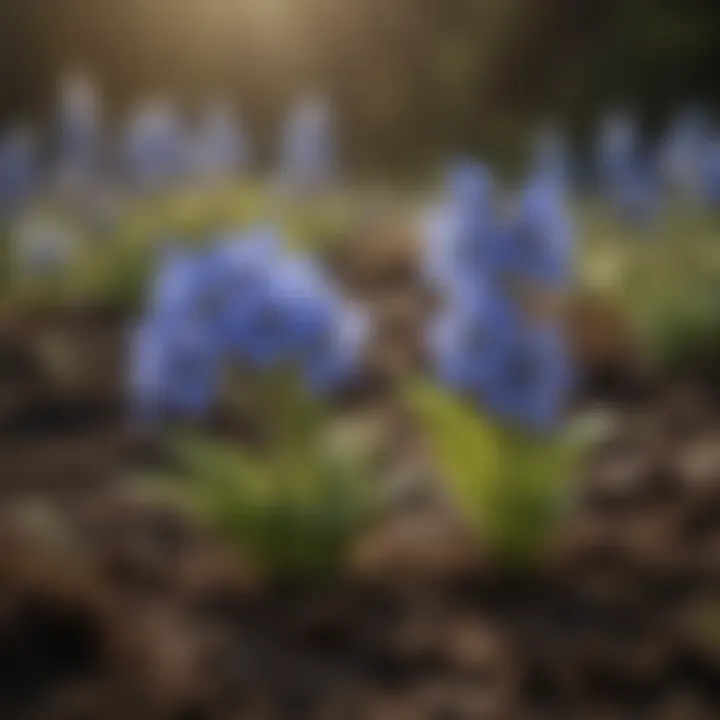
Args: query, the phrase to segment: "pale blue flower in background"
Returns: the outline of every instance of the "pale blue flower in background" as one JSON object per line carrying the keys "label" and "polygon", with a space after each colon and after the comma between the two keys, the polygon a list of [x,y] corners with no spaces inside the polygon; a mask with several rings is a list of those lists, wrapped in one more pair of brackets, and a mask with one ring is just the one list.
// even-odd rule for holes
{"label": "pale blue flower in background", "polygon": [[641,145],[637,122],[630,114],[619,113],[608,118],[602,126],[598,147],[598,172],[601,190],[605,198],[622,219],[638,228],[645,228],[654,220],[660,210],[662,197],[662,170],[661,159]]}
{"label": "pale blue flower in background", "polygon": [[292,110],[283,127],[280,144],[280,181],[282,186],[292,192],[314,192],[327,190],[332,182],[337,180],[338,165],[337,144],[330,105],[320,98],[309,97],[304,99]]}
{"label": "pale blue flower in background", "polygon": [[137,189],[148,191],[161,190],[177,184],[184,179],[190,166],[191,156],[190,145],[181,121],[170,104],[157,101],[142,107],[130,120],[126,129],[123,145],[124,167],[130,181]]}
{"label": "pale blue flower in background", "polygon": [[216,180],[230,180],[247,172],[250,161],[250,151],[249,142],[243,130],[240,120],[234,116],[230,108],[218,100],[210,106],[203,116],[194,140],[192,167],[196,179],[209,181]]}
{"label": "pale blue flower in background", "polygon": [[61,84],[57,113],[57,158],[59,178],[62,185],[74,188],[82,187],[93,181],[100,168],[102,147],[102,114],[101,103],[98,93],[89,78],[79,75],[65,77]]}
{"label": "pale blue flower in background", "polygon": [[638,131],[636,119],[626,111],[618,111],[607,116],[601,124],[597,141],[596,156],[598,177],[601,189],[611,195],[619,180],[635,162],[638,150]]}

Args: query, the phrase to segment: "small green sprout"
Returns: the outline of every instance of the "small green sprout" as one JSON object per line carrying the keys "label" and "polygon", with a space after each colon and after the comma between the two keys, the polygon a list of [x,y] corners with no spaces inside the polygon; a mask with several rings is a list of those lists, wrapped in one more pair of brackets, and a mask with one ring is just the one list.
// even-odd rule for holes
{"label": "small green sprout", "polygon": [[320,403],[302,391],[298,383],[274,374],[272,380],[257,383],[260,390],[254,397],[265,396],[265,419],[272,419],[264,427],[269,433],[261,447],[250,449],[196,438],[186,438],[177,444],[178,454],[185,469],[181,490],[193,510],[221,535],[237,547],[271,580],[283,582],[322,582],[335,578],[342,570],[346,554],[373,511],[371,461],[357,453],[344,452],[326,439],[329,419]]}

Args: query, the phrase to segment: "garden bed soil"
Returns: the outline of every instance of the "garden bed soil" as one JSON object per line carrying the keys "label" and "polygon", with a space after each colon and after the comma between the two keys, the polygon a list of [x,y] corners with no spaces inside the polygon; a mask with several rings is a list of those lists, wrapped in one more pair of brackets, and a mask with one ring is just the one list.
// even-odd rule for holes
{"label": "garden bed soil", "polygon": [[[243,719],[411,720],[646,718],[650,720],[716,718],[720,712],[720,411],[712,387],[669,381],[617,395],[626,402],[613,410],[611,436],[585,465],[569,520],[562,526],[552,559],[533,577],[509,578],[475,555],[447,516],[430,502],[404,505],[366,540],[371,550],[342,583],[321,589],[267,588],[219,543],[175,512],[136,495],[126,481],[137,461],[136,444],[125,428],[122,394],[123,319],[97,312],[4,322],[0,347],[0,498],[0,717],[12,720]],[[53,338],[52,349],[38,350],[39,337]],[[75,350],[63,360],[66,339]]]}

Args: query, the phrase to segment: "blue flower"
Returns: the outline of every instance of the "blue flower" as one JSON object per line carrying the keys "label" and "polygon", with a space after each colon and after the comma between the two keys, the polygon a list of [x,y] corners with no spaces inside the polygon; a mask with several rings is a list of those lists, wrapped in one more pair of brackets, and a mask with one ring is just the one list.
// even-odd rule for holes
{"label": "blue flower", "polygon": [[62,83],[58,111],[58,160],[61,172],[64,176],[87,178],[88,174],[98,169],[101,133],[100,105],[95,89],[88,79],[78,76],[68,78]]}
{"label": "blue flower", "polygon": [[444,310],[429,326],[428,343],[431,360],[441,381],[456,391],[472,395],[483,409],[498,419],[534,430],[550,428],[560,422],[571,384],[571,365],[563,343],[562,329],[550,319],[533,324],[525,315],[524,310],[508,292],[506,284],[499,280],[507,272],[515,272],[540,286],[550,278],[552,288],[558,279],[567,282],[566,269],[562,262],[558,265],[554,250],[549,253],[549,259],[541,252],[539,261],[534,253],[527,254],[512,247],[513,238],[507,238],[506,247],[513,251],[498,257],[505,263],[482,275],[476,275],[473,283],[468,282],[466,277],[455,285]]}
{"label": "blue flower", "polygon": [[274,232],[259,228],[248,234],[221,240],[210,253],[212,306],[215,310],[214,324],[227,352],[240,359],[258,366],[268,366],[280,356],[287,332],[286,327],[286,312],[275,290],[277,267],[285,261],[281,253],[280,240]]}
{"label": "blue flower", "polygon": [[171,353],[168,365],[167,391],[169,410],[188,416],[201,417],[210,410],[215,399],[219,383],[221,367],[221,357],[218,346],[209,329],[197,323],[188,323],[187,327],[179,327],[175,332],[170,345]]}
{"label": "blue flower", "polygon": [[483,408],[504,421],[535,430],[550,430],[556,427],[561,420],[573,381],[572,367],[561,329],[546,325],[539,327],[523,327],[507,328],[493,336],[485,357],[485,381],[476,395]]}
{"label": "blue flower", "polygon": [[460,214],[472,216],[481,211],[488,210],[492,192],[492,178],[490,172],[483,164],[469,160],[462,160],[453,164],[448,173],[446,188],[446,204]]}
{"label": "blue flower", "polygon": [[655,217],[660,206],[660,194],[662,187],[660,167],[660,158],[654,157],[652,153],[643,150],[639,143],[636,122],[630,115],[619,114],[608,118],[603,127],[598,147],[598,166],[601,189],[623,219],[636,226],[645,226]]}
{"label": "blue flower", "polygon": [[324,394],[347,382],[359,367],[371,328],[369,316],[358,307],[347,302],[315,263],[304,259],[291,257],[279,264],[270,282],[270,294],[277,309],[284,308],[284,338],[282,344],[283,359],[288,358],[297,362],[305,382],[313,392]]}
{"label": "blue flower", "polygon": [[561,421],[573,381],[572,368],[561,329],[549,324],[534,326],[523,320],[512,305],[496,296],[485,315],[461,314],[452,309],[436,319],[430,330],[430,343],[433,362],[439,379],[453,390],[474,396],[481,408],[499,420],[534,430],[552,429]]}
{"label": "blue flower", "polygon": [[280,170],[282,182],[293,190],[321,190],[326,188],[335,177],[337,168],[337,154],[330,110],[326,104],[318,99],[308,98],[299,104],[288,118],[282,133],[280,153]]}
{"label": "blue flower", "polygon": [[190,158],[189,148],[182,126],[170,106],[159,103],[146,106],[132,118],[126,131],[124,142],[124,153],[125,167],[131,182],[142,190],[154,190],[166,188],[181,179],[187,171]]}
{"label": "blue flower", "polygon": [[129,373],[131,397],[135,419],[142,423],[153,423],[166,414],[199,417],[208,411],[215,397],[221,366],[220,345],[203,301],[208,295],[211,277],[208,272],[207,256],[201,251],[173,248],[166,250],[151,290],[146,312],[132,338]]}
{"label": "blue flower", "polygon": [[433,320],[429,328],[428,343],[431,360],[439,379],[450,388],[462,392],[478,388],[482,381],[482,349],[481,345],[482,323],[474,316],[446,310]]}
{"label": "blue flower", "polygon": [[240,353],[261,368],[270,367],[282,361],[300,361],[317,346],[324,342],[333,319],[333,298],[326,290],[314,266],[309,262],[293,258],[276,263],[263,288],[250,300],[237,308],[243,322],[237,324],[234,340],[238,343]]}
{"label": "blue flower", "polygon": [[539,290],[565,289],[570,281],[573,263],[573,237],[571,223],[564,201],[563,193],[552,180],[539,179],[533,182],[522,193],[516,213],[501,231],[494,236],[487,263],[489,272],[496,282],[503,283],[519,281]]}
{"label": "blue flower", "polygon": [[294,366],[311,391],[325,394],[348,380],[360,365],[370,325],[365,313],[348,304],[316,264],[304,258],[283,254],[277,234],[259,227],[245,235],[222,236],[209,250],[170,250],[163,261],[150,294],[147,311],[134,338],[130,369],[130,385],[136,417],[152,423],[167,413],[201,417],[207,412],[214,401],[222,368],[236,362],[262,373],[285,364]]}
{"label": "blue flower", "polygon": [[453,165],[450,169],[446,183],[445,199],[441,208],[429,217],[425,227],[425,247],[423,259],[423,270],[427,279],[438,288],[452,289],[461,274],[476,272],[484,264],[486,247],[494,230],[494,217],[492,209],[492,180],[490,174],[483,165],[469,161],[461,161]]}
{"label": "blue flower", "polygon": [[247,169],[249,164],[249,146],[240,124],[232,115],[229,109],[221,103],[216,103],[207,113],[203,119],[200,128],[194,141],[193,154],[193,172],[202,179],[222,178],[227,180]]}
{"label": "blue flower", "polygon": [[198,304],[208,283],[208,265],[202,251],[175,247],[170,247],[165,250],[151,289],[148,305],[148,311],[152,316],[165,319],[171,317],[186,317],[194,313],[199,308]]}
{"label": "blue flower", "polygon": [[573,266],[573,235],[570,218],[564,203],[565,184],[557,157],[541,159],[547,166],[536,169],[519,198],[516,210],[504,219],[496,214],[492,204],[492,190],[489,173],[480,165],[469,163],[456,164],[448,179],[445,203],[430,227],[424,259],[425,274],[445,292],[446,306],[429,325],[426,338],[431,362],[440,380],[457,392],[470,395],[495,418],[533,430],[549,429],[559,423],[570,388],[572,370],[563,342],[562,330],[552,317],[533,323],[524,304],[526,297],[552,295],[569,287]]}
{"label": "blue flower", "polygon": [[210,410],[216,398],[221,373],[221,357],[211,333],[199,323],[183,318],[172,318],[164,321],[158,318],[151,318],[143,321],[133,334],[131,345],[130,370],[130,392],[134,419],[141,424],[154,424],[165,415],[200,418]]}
{"label": "blue flower", "polygon": [[488,361],[493,349],[502,337],[510,331],[518,321],[519,315],[516,307],[506,300],[489,279],[478,278],[476,284],[460,283],[449,297],[445,309],[430,323],[427,340],[431,360],[437,373],[443,382],[456,390],[466,392],[477,392],[488,380]]}
{"label": "blue flower", "polygon": [[209,275],[209,283],[215,293],[234,300],[240,295],[247,296],[262,288],[274,264],[281,258],[282,242],[278,235],[271,228],[257,227],[249,231],[240,233],[231,232],[220,236],[207,255],[207,271]]}
{"label": "blue flower", "polygon": [[270,267],[252,282],[248,292],[241,289],[229,295],[229,302],[220,323],[220,336],[229,356],[260,371],[266,371],[283,364],[290,364],[296,368],[311,390],[318,393],[326,393],[350,379],[360,363],[369,325],[366,315],[358,309],[346,303],[315,263],[299,257],[276,256]]}

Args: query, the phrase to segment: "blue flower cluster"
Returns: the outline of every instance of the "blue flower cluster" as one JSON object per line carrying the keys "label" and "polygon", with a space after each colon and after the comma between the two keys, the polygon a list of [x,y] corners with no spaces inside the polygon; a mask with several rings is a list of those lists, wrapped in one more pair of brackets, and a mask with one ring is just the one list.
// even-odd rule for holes
{"label": "blue flower cluster", "polygon": [[[197,122],[190,124],[172,103],[161,98],[152,98],[132,111],[117,137],[104,123],[102,97],[96,86],[85,76],[73,75],[62,79],[50,137],[51,145],[41,153],[50,159],[49,167],[41,168],[34,151],[26,141],[32,132],[9,130],[0,141],[0,204],[15,209],[18,201],[49,188],[76,191],[83,197],[100,186],[146,193],[191,185],[231,181],[246,176],[253,159],[252,144],[240,120],[229,105],[220,98],[209,104],[200,115]],[[302,99],[289,113],[280,131],[274,171],[290,191],[325,191],[337,177],[337,149],[331,107],[321,99]]]}
{"label": "blue flower cluster", "polygon": [[324,395],[349,380],[360,366],[370,327],[366,314],[346,301],[318,266],[306,259],[286,253],[273,230],[258,228],[248,232],[219,238],[206,249],[168,249],[161,263],[144,314],[134,334],[130,366],[130,389],[135,418],[142,423],[153,423],[166,414],[200,418],[210,410],[220,390],[221,379],[226,368],[236,365],[260,372],[288,364],[295,366],[309,391]]}
{"label": "blue flower cluster", "polygon": [[448,197],[428,227],[425,266],[429,279],[443,292],[446,306],[430,326],[428,341],[435,368],[442,381],[457,391],[471,395],[488,411],[503,421],[538,430],[552,428],[560,421],[572,380],[571,366],[559,323],[553,312],[540,313],[541,305],[548,307],[569,285],[572,273],[572,234],[562,200],[562,190],[553,178],[534,177],[523,191],[511,212],[501,213],[494,207],[489,173],[483,166],[464,162],[452,170],[448,184]]}
{"label": "blue flower cluster", "polygon": [[126,178],[135,189],[148,191],[170,188],[183,182],[225,180],[240,176],[247,171],[250,159],[249,144],[241,126],[228,107],[219,102],[209,108],[203,117],[196,132],[190,133],[172,106],[166,103],[153,103],[148,105],[131,118],[126,129],[122,152]]}
{"label": "blue flower cluster", "polygon": [[595,140],[593,165],[586,173],[580,174],[578,157],[572,154],[567,138],[556,128],[547,128],[536,137],[529,166],[529,177],[554,181],[560,188],[575,189],[579,180],[592,189],[627,223],[638,228],[646,228],[656,219],[668,199],[677,198],[714,208],[720,206],[720,137],[707,117],[696,108],[684,108],[669,125],[665,133],[654,143],[642,135],[638,119],[629,112],[615,111],[605,116],[599,126]]}
{"label": "blue flower cluster", "polygon": [[609,116],[601,127],[598,141],[597,166],[599,186],[604,196],[621,212],[622,216],[636,224],[646,224],[657,215],[665,200],[674,196],[713,208],[720,207],[720,137],[708,118],[697,108],[687,108],[681,111],[657,144],[641,143],[637,120],[627,113],[619,113]]}

